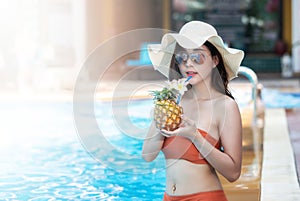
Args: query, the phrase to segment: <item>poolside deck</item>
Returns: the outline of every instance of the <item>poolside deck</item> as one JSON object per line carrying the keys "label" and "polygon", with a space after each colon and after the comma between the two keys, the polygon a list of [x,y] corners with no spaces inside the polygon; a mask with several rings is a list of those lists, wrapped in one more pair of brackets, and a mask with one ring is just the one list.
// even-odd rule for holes
{"label": "poolside deck", "polygon": [[271,201],[280,200],[291,201],[300,200],[300,193],[295,164],[295,160],[289,134],[288,125],[284,109],[267,109],[265,118],[264,141],[263,163],[261,177],[261,201]]}

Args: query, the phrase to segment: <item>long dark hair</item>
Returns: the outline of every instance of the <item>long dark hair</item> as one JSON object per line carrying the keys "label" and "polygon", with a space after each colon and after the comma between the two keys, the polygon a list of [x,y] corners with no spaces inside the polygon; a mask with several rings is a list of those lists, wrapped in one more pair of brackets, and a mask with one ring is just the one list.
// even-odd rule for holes
{"label": "long dark hair", "polygon": [[[211,82],[212,80],[212,86],[219,92],[228,96],[233,99],[235,99],[228,88],[228,82],[229,82],[228,78],[228,74],[225,68],[225,66],[222,57],[220,53],[214,45],[207,41],[203,44],[209,49],[212,57],[217,56],[219,61],[217,66],[212,71],[212,77]],[[178,64],[175,61],[175,56],[173,55],[171,62],[169,74],[169,80],[184,78],[180,72]],[[191,85],[187,87],[191,88]]]}
{"label": "long dark hair", "polygon": [[212,72],[212,84],[215,88],[218,91],[226,95],[234,99],[234,98],[229,89],[228,88],[228,84],[229,82],[228,78],[228,74],[225,68],[225,66],[223,60],[223,59],[220,53],[214,45],[207,41],[204,44],[209,50],[211,53],[212,57],[215,56],[217,56],[219,60],[217,67],[216,65],[217,70],[214,69]]}

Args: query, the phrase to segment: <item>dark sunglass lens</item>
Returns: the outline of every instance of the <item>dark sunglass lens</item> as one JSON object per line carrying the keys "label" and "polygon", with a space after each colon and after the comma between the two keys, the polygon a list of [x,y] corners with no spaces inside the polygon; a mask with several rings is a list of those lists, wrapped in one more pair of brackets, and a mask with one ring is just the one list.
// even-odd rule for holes
{"label": "dark sunglass lens", "polygon": [[194,62],[198,64],[201,64],[201,58],[199,54],[191,54],[190,57],[190,59]]}
{"label": "dark sunglass lens", "polygon": [[181,64],[182,62],[182,57],[178,54],[176,55],[175,56],[175,61],[177,64]]}
{"label": "dark sunglass lens", "polygon": [[187,53],[181,53],[181,57],[183,62],[187,62],[188,58],[189,57]]}

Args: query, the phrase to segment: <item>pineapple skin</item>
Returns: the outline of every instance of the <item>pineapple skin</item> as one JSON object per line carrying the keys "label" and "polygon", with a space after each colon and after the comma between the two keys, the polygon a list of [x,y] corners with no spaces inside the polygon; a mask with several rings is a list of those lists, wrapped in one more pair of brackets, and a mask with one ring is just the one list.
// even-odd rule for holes
{"label": "pineapple skin", "polygon": [[157,128],[161,130],[162,129],[169,130],[167,131],[172,131],[178,128],[181,123],[181,116],[183,112],[183,111],[182,107],[177,104],[174,100],[170,100],[169,99],[165,100],[158,100],[155,102],[154,115],[154,120]]}

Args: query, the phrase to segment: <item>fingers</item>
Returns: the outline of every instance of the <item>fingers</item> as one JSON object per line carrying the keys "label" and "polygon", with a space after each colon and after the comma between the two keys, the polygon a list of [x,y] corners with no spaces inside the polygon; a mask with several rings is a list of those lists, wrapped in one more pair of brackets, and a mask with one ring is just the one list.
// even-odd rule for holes
{"label": "fingers", "polygon": [[166,137],[169,137],[173,136],[178,135],[179,131],[178,129],[174,130],[175,131],[170,131],[163,129],[162,128],[161,133],[162,135]]}
{"label": "fingers", "polygon": [[181,115],[181,116],[183,123],[185,123],[189,125],[195,125],[195,122],[187,117],[183,115]]}

